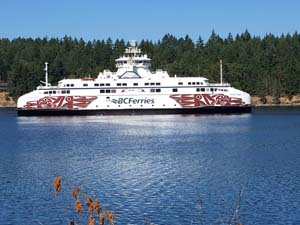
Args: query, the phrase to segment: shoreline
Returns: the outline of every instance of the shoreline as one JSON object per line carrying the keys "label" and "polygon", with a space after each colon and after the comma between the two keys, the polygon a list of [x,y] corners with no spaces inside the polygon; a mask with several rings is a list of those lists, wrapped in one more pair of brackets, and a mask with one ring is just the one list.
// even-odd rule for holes
{"label": "shoreline", "polygon": [[257,105],[252,105],[252,107],[258,107],[256,108],[265,107],[300,107],[300,104],[255,104]]}

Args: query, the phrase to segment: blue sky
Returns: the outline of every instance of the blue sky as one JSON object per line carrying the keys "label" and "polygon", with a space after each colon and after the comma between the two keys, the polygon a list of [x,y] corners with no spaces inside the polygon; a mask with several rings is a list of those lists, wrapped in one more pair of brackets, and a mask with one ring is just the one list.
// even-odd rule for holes
{"label": "blue sky", "polygon": [[137,40],[146,39],[156,41],[160,40],[167,32],[181,38],[188,34],[194,41],[200,36],[206,41],[213,30],[223,38],[230,32],[234,35],[244,32],[247,28],[251,34],[262,37],[269,32],[276,35],[291,33],[300,30],[300,1],[294,0],[214,0],[198,0],[110,0],[24,0],[1,0],[0,9],[0,38],[6,37],[12,39],[18,37],[56,37],[61,38],[66,35],[87,40],[112,38],[113,39],[122,38],[126,40]]}

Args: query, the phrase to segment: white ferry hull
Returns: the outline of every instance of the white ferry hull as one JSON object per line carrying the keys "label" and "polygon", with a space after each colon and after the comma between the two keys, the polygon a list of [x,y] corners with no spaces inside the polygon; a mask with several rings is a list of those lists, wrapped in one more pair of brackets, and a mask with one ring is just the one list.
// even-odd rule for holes
{"label": "white ferry hull", "polygon": [[18,109],[18,116],[58,116],[79,115],[83,116],[90,115],[144,115],[167,114],[234,114],[251,113],[251,106],[232,106],[228,107],[222,106],[206,106],[208,107],[190,108],[180,108],[148,109],[76,109],[78,110],[70,109]]}
{"label": "white ferry hull", "polygon": [[244,93],[235,96],[235,97],[222,94],[222,93],[217,94],[199,93],[197,94],[173,94],[169,95],[165,94],[149,94],[139,95],[125,94],[121,95],[85,96],[46,96],[38,98],[33,97],[28,102],[29,97],[26,96],[19,98],[18,105],[18,116],[36,116],[45,115],[49,116],[54,115],[125,115],[152,114],[190,114],[235,113],[247,113],[251,112],[250,100],[250,96]]}

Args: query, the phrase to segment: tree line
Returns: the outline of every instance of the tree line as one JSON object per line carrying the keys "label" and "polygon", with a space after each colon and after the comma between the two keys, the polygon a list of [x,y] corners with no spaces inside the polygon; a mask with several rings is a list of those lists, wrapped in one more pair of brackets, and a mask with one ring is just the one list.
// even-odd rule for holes
{"label": "tree line", "polygon": [[[276,97],[297,95],[300,91],[300,35],[297,33],[278,36],[269,33],[263,37],[253,36],[246,30],[244,33],[238,34],[234,37],[230,32],[226,38],[222,38],[213,31],[205,43],[200,36],[195,42],[188,36],[178,38],[170,34],[166,34],[162,39],[156,42],[149,40],[142,40],[138,45],[152,60],[151,70],[162,69],[167,70],[170,75],[185,76],[205,76],[212,82],[219,82],[219,60],[223,59],[223,79],[235,87],[250,93],[251,95],[264,96],[270,95]],[[5,38],[0,39],[0,82],[7,82],[9,94],[16,99],[21,95],[34,89],[40,84],[40,80],[44,80],[44,62],[49,62],[49,82],[53,84],[64,78],[76,78],[88,76],[97,77],[98,73],[105,69],[115,70],[115,59],[122,55],[129,43],[123,39],[111,40],[113,39],[87,41],[66,36],[62,38],[16,38],[12,40]]]}

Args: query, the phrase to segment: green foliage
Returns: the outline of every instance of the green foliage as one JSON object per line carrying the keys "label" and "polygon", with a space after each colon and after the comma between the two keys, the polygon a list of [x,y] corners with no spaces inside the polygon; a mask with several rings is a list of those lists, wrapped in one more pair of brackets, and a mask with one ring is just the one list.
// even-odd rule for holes
{"label": "green foliage", "polygon": [[[281,96],[291,96],[299,93],[300,87],[300,37],[298,33],[283,35],[279,37],[269,34],[262,38],[253,36],[247,31],[234,37],[229,33],[228,37],[223,39],[213,31],[206,44],[200,36],[195,43],[189,36],[178,38],[168,33],[157,43],[147,40],[141,40],[140,47],[152,60],[152,69],[155,70],[160,68],[168,71],[171,75],[184,76],[203,76],[208,78],[213,82],[219,82],[219,59],[223,60],[224,80],[237,88],[247,91],[252,95],[264,96],[271,95],[277,98]],[[2,82],[8,82],[10,95],[16,99],[21,95],[34,89],[44,77],[43,67],[45,61],[49,62],[49,82],[55,84],[61,79],[70,77],[75,78],[87,76],[96,77],[98,73],[104,69],[115,70],[115,59],[122,55],[125,48],[130,44],[122,39],[118,39],[114,42],[109,38],[105,40],[83,41],[85,40],[66,36],[62,39],[54,38],[33,39],[18,38],[11,40],[4,38],[0,39],[0,77]]]}

